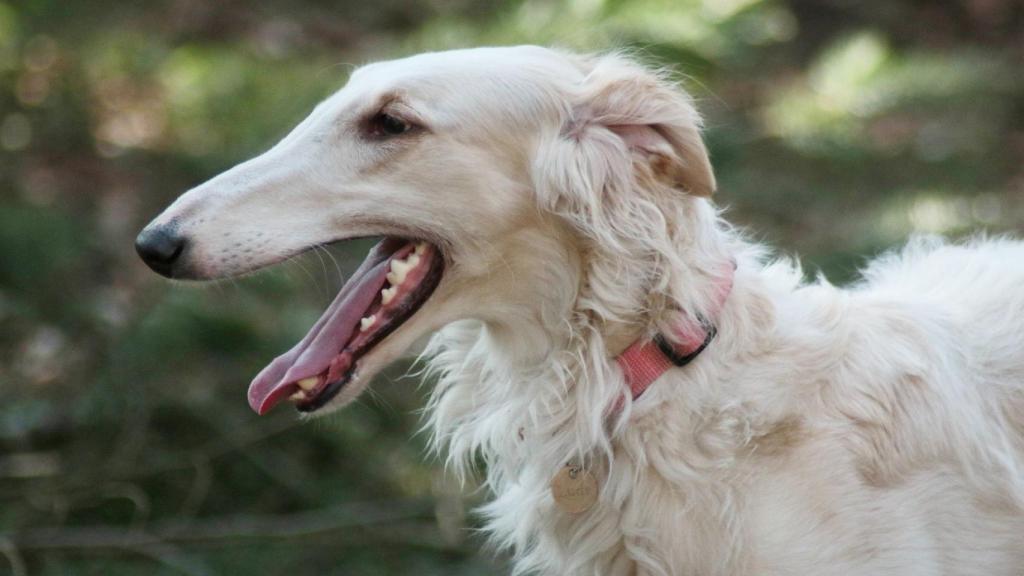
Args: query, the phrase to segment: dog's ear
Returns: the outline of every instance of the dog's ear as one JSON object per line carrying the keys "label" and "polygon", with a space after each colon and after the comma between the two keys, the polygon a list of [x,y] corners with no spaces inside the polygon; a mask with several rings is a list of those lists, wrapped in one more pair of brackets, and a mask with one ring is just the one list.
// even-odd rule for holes
{"label": "dog's ear", "polygon": [[611,250],[631,246],[642,251],[671,255],[682,222],[679,218],[687,197],[709,197],[715,189],[715,180],[700,132],[702,122],[688,95],[666,78],[622,56],[612,55],[581,60],[580,67],[586,76],[570,96],[572,104],[566,108],[559,131],[542,138],[534,164],[534,182],[540,203],[553,212],[562,215],[588,236],[599,240],[598,245]]}
{"label": "dog's ear", "polygon": [[618,142],[604,142],[605,163],[614,163],[629,160],[638,172],[634,178],[653,177],[663,183],[696,196],[709,197],[716,188],[714,175],[700,132],[702,122],[689,96],[665,77],[619,56],[605,56],[597,59],[587,76],[564,134],[585,147],[594,141],[613,137]]}
{"label": "dog's ear", "polygon": [[534,166],[534,179],[539,200],[545,207],[566,218],[587,235],[600,241],[596,244],[608,249],[632,246],[631,253],[659,253],[671,257],[676,242],[687,233],[679,215],[685,211],[685,198],[707,198],[715,191],[715,176],[700,134],[701,120],[687,94],[669,80],[619,55],[604,55],[579,61],[586,78],[572,92],[559,129],[542,138]]}
{"label": "dog's ear", "polygon": [[[707,268],[716,268],[719,260],[706,239],[713,235],[714,211],[705,201],[715,190],[715,180],[701,133],[702,121],[688,94],[665,76],[618,54],[577,59],[581,80],[571,87],[557,129],[542,134],[533,162],[533,180],[540,205],[570,224],[588,244],[585,252],[588,268],[586,302],[597,304],[590,309],[603,318],[635,318],[638,304],[654,318],[674,318],[676,313],[660,314],[656,310],[686,310],[698,313],[705,308],[685,288],[693,290],[699,272],[712,260]],[[701,254],[699,262],[694,256],[695,251]]]}

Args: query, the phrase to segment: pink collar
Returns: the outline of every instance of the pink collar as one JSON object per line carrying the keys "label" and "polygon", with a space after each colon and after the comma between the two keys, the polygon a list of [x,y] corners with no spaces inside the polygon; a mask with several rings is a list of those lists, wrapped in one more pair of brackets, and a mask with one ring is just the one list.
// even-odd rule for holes
{"label": "pink collar", "polygon": [[[715,337],[717,330],[711,320],[700,316],[695,318],[685,315],[674,338],[670,339],[660,333],[650,340],[642,338],[631,344],[616,360],[622,369],[625,380],[635,400],[641,396],[655,380],[671,368],[685,366],[697,357]],[[716,293],[711,314],[717,316],[732,290],[736,264],[734,260],[727,268],[727,272],[715,282]]]}

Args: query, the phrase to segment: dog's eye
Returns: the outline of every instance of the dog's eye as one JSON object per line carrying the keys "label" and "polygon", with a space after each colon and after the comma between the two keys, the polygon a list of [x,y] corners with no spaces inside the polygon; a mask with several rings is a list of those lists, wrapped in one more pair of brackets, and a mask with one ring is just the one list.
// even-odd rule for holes
{"label": "dog's eye", "polygon": [[384,138],[398,136],[409,132],[413,126],[408,122],[400,118],[384,112],[380,112],[371,119],[370,128],[371,135]]}

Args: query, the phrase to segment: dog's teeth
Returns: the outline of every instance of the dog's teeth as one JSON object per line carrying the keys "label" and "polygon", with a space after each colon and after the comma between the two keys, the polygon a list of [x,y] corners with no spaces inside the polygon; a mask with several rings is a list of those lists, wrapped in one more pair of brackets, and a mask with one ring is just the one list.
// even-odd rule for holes
{"label": "dog's teeth", "polygon": [[421,242],[416,244],[414,253],[417,255],[421,255],[425,252],[427,245],[425,242]]}
{"label": "dog's teeth", "polygon": [[306,399],[306,393],[302,390],[298,390],[288,398],[293,401],[301,401]]}
{"label": "dog's teeth", "polygon": [[387,305],[395,296],[397,291],[397,287],[391,286],[393,287],[383,289],[381,293],[381,301],[383,305]]}
{"label": "dog's teeth", "polygon": [[375,323],[376,319],[376,315],[370,315],[372,316],[361,318],[360,331],[365,331],[371,327]]}
{"label": "dog's teeth", "polygon": [[408,272],[412,269],[413,265],[404,260],[391,260],[391,271],[388,275],[387,280],[394,286],[400,285],[405,279]]}
{"label": "dog's teeth", "polygon": [[302,391],[309,391],[316,387],[318,381],[318,377],[310,377],[299,381],[298,384]]}

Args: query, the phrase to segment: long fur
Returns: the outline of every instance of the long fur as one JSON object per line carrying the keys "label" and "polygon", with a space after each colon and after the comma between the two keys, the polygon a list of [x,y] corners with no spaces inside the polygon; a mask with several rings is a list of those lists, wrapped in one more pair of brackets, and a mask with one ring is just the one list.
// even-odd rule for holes
{"label": "long fur", "polygon": [[[433,340],[427,354],[440,378],[428,410],[438,449],[446,448],[451,469],[464,475],[478,456],[486,464],[486,484],[496,497],[482,509],[495,540],[516,554],[516,573],[575,574],[1018,574],[1024,563],[1024,470],[1024,362],[1020,319],[1024,313],[1024,246],[1012,241],[977,241],[961,247],[924,239],[871,265],[864,284],[844,292],[823,280],[803,285],[800,271],[790,263],[766,261],[762,252],[722,233],[741,256],[734,290],[719,320],[719,336],[697,363],[667,375],[622,416],[626,423],[609,435],[605,423],[607,405],[622,384],[593,327],[577,326],[571,348],[550,354],[542,365],[525,367],[500,352],[506,345],[474,321],[451,326]],[[596,509],[576,518],[556,510],[548,490],[552,475],[573,455],[584,455],[602,478],[601,499]]]}
{"label": "long fur", "polygon": [[[706,576],[824,575],[1020,576],[1024,563],[1024,243],[982,238],[958,245],[923,237],[867,266],[862,283],[843,290],[820,278],[807,283],[799,266],[744,238],[724,221],[711,199],[716,186],[693,101],[667,76],[620,54],[581,56],[532,46],[433,53],[364,67],[275,148],[180,197],[156,222],[189,237],[188,264],[194,278],[249,271],[332,239],[385,233],[421,237],[440,247],[451,260],[434,295],[411,319],[360,360],[359,373],[328,406],[335,409],[356,398],[373,374],[423,335],[439,330],[423,355],[437,384],[429,400],[427,428],[451,472],[463,478],[479,470],[494,498],[480,510],[495,544],[512,552],[516,574]],[[616,409],[626,387],[614,357],[631,343],[696,316],[715,317],[719,335],[694,363],[665,373],[643,396]],[[570,459],[584,464],[601,485],[597,504],[578,516],[558,510],[549,491],[550,480]],[[359,131],[382,110],[412,115],[423,127],[384,141]],[[713,316],[714,288],[731,260],[737,264],[732,294]]]}
{"label": "long fur", "polygon": [[[922,238],[870,265],[863,283],[844,291],[821,279],[808,284],[794,262],[770,259],[765,249],[744,241],[702,197],[686,196],[607,161],[602,153],[575,149],[578,143],[563,139],[539,152],[540,192],[550,211],[564,211],[589,244],[579,292],[565,318],[551,324],[548,339],[508,342],[515,334],[493,334],[485,324],[468,320],[449,326],[433,340],[425,354],[438,381],[427,410],[435,447],[462,479],[481,460],[494,500],[481,509],[494,540],[515,555],[515,573],[572,574],[987,574],[1018,574],[1024,567],[1024,351],[1024,246],[1011,240],[979,240],[960,246]],[[671,309],[699,311],[707,304],[709,277],[727,254],[738,260],[735,288],[718,320],[719,336],[696,364],[667,374],[610,426],[607,409],[620,398],[624,384],[602,335],[609,322],[646,322],[651,329],[671,325]],[[549,493],[550,478],[571,458],[582,459],[601,477],[600,503],[579,517],[558,511]],[[692,108],[682,104],[671,119],[695,133],[699,125]],[[615,55],[594,67],[592,74],[636,65]],[[622,146],[607,131],[595,146]],[[562,344],[552,349],[527,350],[532,342]],[[649,75],[650,88],[665,89],[662,78]],[[515,356],[543,359],[525,366]]]}

